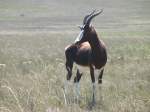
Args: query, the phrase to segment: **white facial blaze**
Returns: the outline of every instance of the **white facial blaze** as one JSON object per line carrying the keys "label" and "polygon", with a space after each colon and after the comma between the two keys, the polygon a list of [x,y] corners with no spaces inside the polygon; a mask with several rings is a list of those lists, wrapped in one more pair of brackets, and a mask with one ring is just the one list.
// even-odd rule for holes
{"label": "white facial blaze", "polygon": [[84,30],[81,30],[81,31],[77,37],[75,41],[76,42],[80,41],[81,40],[83,36]]}

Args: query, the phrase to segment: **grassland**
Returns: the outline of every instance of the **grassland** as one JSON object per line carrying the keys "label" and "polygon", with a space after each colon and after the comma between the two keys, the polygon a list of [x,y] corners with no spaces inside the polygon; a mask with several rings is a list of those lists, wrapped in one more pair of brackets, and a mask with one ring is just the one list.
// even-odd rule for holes
{"label": "grassland", "polygon": [[[0,112],[78,112],[86,112],[90,111],[95,112],[150,112],[150,36],[150,25],[149,4],[148,0],[120,1],[109,2],[104,0],[95,0],[95,2],[89,2],[83,0],[74,7],[70,5],[75,3],[72,1],[63,0],[59,2],[52,0],[51,1],[45,0],[42,1],[38,0],[31,0],[33,1],[25,0],[19,1],[17,0],[9,1],[0,1],[0,70]],[[103,80],[103,84],[101,85],[96,84],[96,105],[92,108],[90,104],[91,98],[91,81],[89,73],[86,68],[80,83],[81,96],[81,100],[79,104],[76,103],[74,89],[73,80],[69,84],[68,95],[67,99],[68,105],[65,105],[64,90],[63,88],[66,77],[64,50],[65,46],[73,42],[79,31],[75,25],[80,24],[84,13],[89,11],[91,7],[98,8],[103,7],[105,13],[99,17],[93,22],[99,35],[103,39],[107,46],[108,54],[108,62],[105,69]],[[73,71],[74,75],[76,71],[76,66]],[[73,11],[75,15],[71,15]]]}

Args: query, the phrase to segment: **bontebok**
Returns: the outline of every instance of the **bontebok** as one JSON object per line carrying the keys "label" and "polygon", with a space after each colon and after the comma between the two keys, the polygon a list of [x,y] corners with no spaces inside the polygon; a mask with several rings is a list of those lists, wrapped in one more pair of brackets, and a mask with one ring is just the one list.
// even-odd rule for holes
{"label": "bontebok", "polygon": [[[91,24],[91,20],[95,17],[99,15],[104,10],[101,10],[97,12],[94,9],[94,11],[84,17],[82,26],[80,26],[81,31],[80,32],[74,43],[66,47],[65,51],[66,61],[67,78],[68,82],[71,78],[72,74],[73,63],[75,63],[81,66],[89,67],[90,71],[91,78],[92,82],[93,94],[93,102],[95,102],[95,79],[94,70],[98,69],[100,72],[98,78],[98,82],[99,84],[102,83],[102,79],[105,63],[106,65],[107,59],[107,55],[106,48],[104,43],[98,36],[94,28]],[[82,74],[78,67],[77,71],[76,76],[74,79],[74,83],[76,83],[78,84],[81,78]]]}

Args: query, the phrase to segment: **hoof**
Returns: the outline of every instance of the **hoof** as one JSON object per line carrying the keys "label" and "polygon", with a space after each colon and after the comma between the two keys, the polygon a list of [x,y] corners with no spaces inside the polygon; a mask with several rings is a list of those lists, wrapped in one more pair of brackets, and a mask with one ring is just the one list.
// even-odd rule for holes
{"label": "hoof", "polygon": [[98,82],[98,84],[102,84],[102,79],[99,79]]}

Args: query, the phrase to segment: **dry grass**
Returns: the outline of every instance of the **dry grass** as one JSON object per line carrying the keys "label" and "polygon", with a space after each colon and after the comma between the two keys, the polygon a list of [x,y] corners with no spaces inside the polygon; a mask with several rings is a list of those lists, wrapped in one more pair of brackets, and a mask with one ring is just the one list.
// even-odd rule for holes
{"label": "dry grass", "polygon": [[[110,2],[103,0],[97,0],[93,1],[81,0],[79,3],[72,0],[63,0],[59,1],[53,0],[12,0],[14,1],[6,0],[1,0],[0,3],[0,112],[90,112],[88,111],[97,112],[150,112],[150,37],[149,39],[150,19],[149,0],[118,0]],[[76,27],[76,25],[80,24],[84,14],[93,9],[104,9],[104,13],[93,21],[93,24],[96,28],[98,33],[107,45],[108,55],[108,62],[105,69],[103,80],[103,84],[101,85],[96,84],[96,104],[93,108],[91,105],[91,81],[89,72],[86,68],[80,83],[81,98],[79,103],[77,104],[73,81],[70,82],[68,88],[68,92],[65,97],[64,90],[64,84],[66,77],[64,50],[65,46],[74,41],[79,31]],[[76,66],[73,71],[74,75],[76,71]]]}
{"label": "dry grass", "polygon": [[[103,80],[103,84],[101,86],[97,85],[96,92],[96,97],[97,101],[96,106],[92,108],[90,104],[91,98],[91,83],[90,76],[88,71],[84,71],[84,75],[81,80],[80,86],[81,92],[81,100],[79,104],[76,103],[73,81],[69,83],[68,92],[66,99],[68,105],[65,105],[64,89],[63,90],[66,73],[65,66],[64,49],[66,45],[73,40],[69,38],[72,34],[63,33],[61,34],[51,34],[52,38],[44,34],[32,35],[32,38],[29,34],[20,36],[14,35],[2,35],[1,40],[0,59],[1,65],[0,86],[0,106],[2,111],[20,112],[32,112],[51,111],[62,112],[66,111],[70,112],[83,111],[87,111],[100,112],[98,111],[107,112],[127,112],[125,111],[134,112],[139,112],[143,111],[148,112],[150,109],[150,88],[149,90],[150,82],[149,72],[150,64],[150,42],[149,38],[115,38],[115,40],[111,37],[103,38],[106,43],[108,47],[108,54],[109,59],[106,67]],[[74,72],[74,74],[76,70],[76,66]],[[56,43],[58,48],[56,48]]]}

